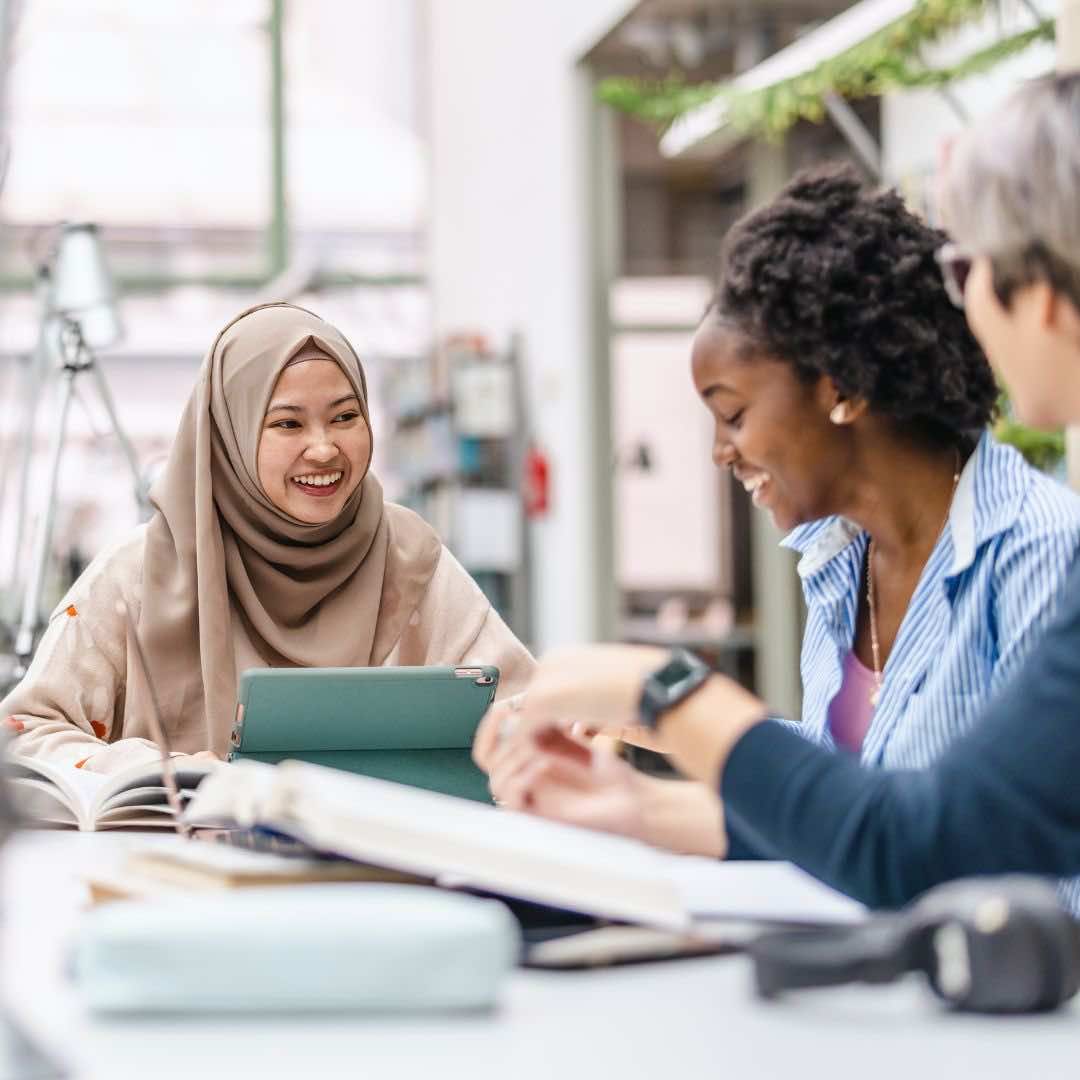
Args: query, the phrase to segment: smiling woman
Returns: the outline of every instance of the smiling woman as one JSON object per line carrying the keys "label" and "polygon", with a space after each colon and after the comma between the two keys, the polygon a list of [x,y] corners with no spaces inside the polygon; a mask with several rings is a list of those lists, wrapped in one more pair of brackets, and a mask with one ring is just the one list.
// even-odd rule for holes
{"label": "smiling woman", "polygon": [[869,190],[851,168],[829,168],[801,175],[772,203],[738,222],[725,241],[720,282],[691,354],[694,382],[716,420],[715,461],[733,472],[783,529],[839,514],[860,522],[877,539],[877,558],[892,563],[924,563],[951,500],[956,466],[969,458],[993,414],[997,390],[991,369],[966,324],[945,293],[934,255],[946,238],[911,214],[895,192]]}
{"label": "smiling woman", "polygon": [[[585,647],[544,660],[499,747],[478,738],[502,799],[512,806],[626,831],[647,832],[646,797],[626,780],[627,769],[599,770],[597,754],[569,737],[568,732],[641,720],[685,775],[706,782],[689,790],[721,795],[727,830],[714,845],[789,861],[871,905],[895,908],[942,881],[978,874],[1080,874],[1080,730],[1075,721],[1080,688],[1080,588],[1075,498],[1018,465],[1006,448],[990,449],[984,436],[959,480],[948,519],[904,621],[862,753],[862,765],[891,764],[895,768],[867,769],[768,720],[766,705],[722,675],[687,680],[687,692],[662,694],[665,673],[694,670],[657,650],[629,646]],[[971,263],[962,294],[971,327],[994,364],[1012,380],[1022,422],[1080,423],[1080,72],[1031,81],[961,137],[942,179],[944,211]],[[809,227],[815,209],[793,206],[789,192],[747,225],[766,236],[774,220],[787,220],[772,238],[780,275],[766,256],[752,261],[749,279],[768,291],[799,265],[854,302],[862,279],[828,272],[846,261],[815,258],[816,241],[833,227],[866,253],[868,214],[856,206]],[[867,547],[856,524],[811,526],[829,545],[809,548],[801,566],[809,598],[818,604],[822,650],[804,656],[804,671],[837,664],[861,599],[846,586]],[[775,291],[780,330],[787,305],[813,328],[819,316],[794,294],[789,286]],[[909,481],[899,467],[878,477],[882,503]],[[922,319],[917,308],[906,327],[887,347],[901,350]],[[1080,877],[1066,882],[1064,900],[1080,914]],[[903,288],[884,307],[902,313],[911,300]],[[955,382],[941,386],[941,401],[957,400],[963,388]],[[889,265],[871,260],[868,268],[888,283]],[[734,445],[734,462],[750,455],[750,440]],[[819,358],[799,349],[788,358],[798,365]],[[887,712],[889,701],[906,702],[907,713]],[[871,580],[866,615],[875,620]],[[852,338],[852,345],[872,349],[876,342]],[[772,470],[754,451],[754,467]]]}
{"label": "smiling woman", "polygon": [[[797,551],[807,614],[801,657],[804,711],[795,729],[810,741],[857,755],[864,765],[910,769],[928,766],[976,722],[989,698],[1012,679],[1052,618],[1080,540],[1080,500],[987,434],[997,394],[993,373],[960,310],[948,299],[935,254],[946,238],[906,209],[896,192],[870,189],[852,169],[832,167],[799,175],[770,203],[737,222],[726,239],[716,294],[695,336],[691,360],[693,382],[715,425],[713,460],[733,472],[758,506],[790,533],[783,543]],[[565,783],[534,781],[551,763],[524,741],[492,742],[498,709],[477,739],[477,755],[501,801],[639,836],[667,846],[717,855],[727,845],[715,792],[701,786],[640,776],[622,762],[609,762]],[[651,654],[643,662],[658,668],[665,658]],[[589,655],[599,680],[603,658]],[[641,669],[628,677],[640,689]]]}
{"label": "smiling woman", "polygon": [[805,735],[854,752],[872,764],[925,765],[970,722],[972,711],[944,706],[961,694],[976,704],[1011,675],[1054,609],[1080,530],[1080,503],[986,434],[998,394],[993,373],[962,314],[946,293],[936,255],[947,238],[908,211],[896,192],[872,190],[849,168],[831,167],[797,176],[772,203],[736,223],[725,242],[718,288],[693,343],[693,383],[716,422],[713,455],[789,535],[784,543],[798,552],[808,614],[802,656]]}
{"label": "smiling woman", "polygon": [[279,376],[265,418],[258,453],[258,476],[264,491],[279,508],[308,523],[317,524],[334,518],[362,479],[371,460],[372,442],[369,424],[360,407],[360,400],[339,365],[316,346],[308,346],[292,359]]}
{"label": "smiling woman", "polygon": [[28,674],[0,706],[19,726],[14,750],[107,772],[159,755],[149,732],[150,688],[128,648],[123,601],[133,610],[173,748],[224,755],[234,712],[238,672],[260,666],[495,665],[501,670],[500,694],[513,693],[530,673],[533,660],[429,526],[409,510],[384,501],[381,485],[370,470],[372,442],[364,368],[342,333],[309,311],[287,304],[267,304],[242,313],[219,333],[207,355],[163,474],[151,493],[156,515],[126,541],[96,558],[55,611]]}

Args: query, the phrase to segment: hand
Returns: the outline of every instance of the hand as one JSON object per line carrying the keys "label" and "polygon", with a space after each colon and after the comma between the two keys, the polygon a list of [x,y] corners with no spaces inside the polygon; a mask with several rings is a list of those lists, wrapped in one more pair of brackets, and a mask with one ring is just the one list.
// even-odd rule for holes
{"label": "hand", "polygon": [[527,692],[493,707],[480,725],[472,753],[477,764],[491,775],[504,746],[515,746],[520,756],[534,749],[533,737],[546,730],[563,731],[581,744],[589,737],[607,734],[663,753],[663,747],[654,733],[638,725],[638,708],[644,679],[666,661],[667,651],[658,648],[618,645],[602,645],[566,649],[548,654],[538,665]]}
{"label": "hand", "polygon": [[540,661],[520,705],[522,719],[533,725],[543,715],[568,730],[574,728],[582,732],[611,734],[620,737],[632,729],[640,735],[639,704],[645,679],[667,661],[667,650],[653,647],[624,645],[591,645],[553,651]]}
{"label": "hand", "polygon": [[[636,726],[643,682],[668,659],[666,650],[642,646],[609,645],[580,647],[551,654],[540,662],[518,711],[513,729],[500,744],[499,755],[517,748],[545,749],[545,742],[564,748],[570,756],[568,733],[575,730],[619,730]],[[698,690],[664,716],[657,730],[651,733],[657,749],[670,754],[675,765],[689,778],[702,781],[714,789],[731,749],[746,730],[765,718],[766,710],[760,701],[728,677],[714,675]],[[496,759],[492,759],[488,765],[493,771]]]}
{"label": "hand", "polygon": [[472,748],[472,756],[475,763],[484,771],[490,773],[491,762],[502,740],[507,737],[514,724],[514,717],[519,708],[523,694],[518,694],[498,702],[490,707],[477,729]]}
{"label": "hand", "polygon": [[[517,726],[525,698],[524,692],[494,704],[485,715],[477,729],[472,748],[472,759],[482,770],[490,774],[493,760],[501,744],[510,738]],[[587,742],[598,736],[606,735],[614,739],[621,739],[649,749],[657,749],[656,739],[643,727],[606,729],[588,728],[581,724],[569,724],[569,728],[572,734]]]}
{"label": "hand", "polygon": [[638,778],[646,779],[609,750],[593,750],[567,737],[559,736],[544,749],[530,744],[519,744],[496,756],[490,776],[491,791],[497,802],[510,809],[526,811],[551,819],[588,828],[644,839],[643,800],[638,789]]}
{"label": "hand", "polygon": [[713,790],[698,783],[652,777],[639,772],[609,750],[590,748],[584,758],[578,745],[558,734],[546,740],[549,748],[510,751],[499,759],[491,775],[492,792],[501,804],[569,824],[632,837],[662,849],[716,858],[725,855],[727,843],[721,802]]}

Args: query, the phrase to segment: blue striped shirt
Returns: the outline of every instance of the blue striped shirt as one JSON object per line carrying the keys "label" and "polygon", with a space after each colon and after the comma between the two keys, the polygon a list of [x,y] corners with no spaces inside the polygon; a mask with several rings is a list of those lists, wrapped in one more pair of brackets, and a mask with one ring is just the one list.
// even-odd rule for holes
{"label": "blue striped shirt", "polygon": [[[1013,677],[1054,614],[1066,576],[1080,547],[1080,496],[1028,465],[1018,452],[984,435],[961,474],[946,525],[918,581],[884,669],[881,696],[860,751],[863,765],[903,769],[922,769],[936,760],[950,743],[976,723],[988,699]],[[852,647],[869,537],[848,520],[834,517],[796,528],[782,543],[802,554],[798,567],[808,610],[801,659],[804,705],[800,731],[807,739],[833,748],[827,708],[841,686],[843,658]],[[1076,890],[1074,908],[1080,911],[1080,888]]]}

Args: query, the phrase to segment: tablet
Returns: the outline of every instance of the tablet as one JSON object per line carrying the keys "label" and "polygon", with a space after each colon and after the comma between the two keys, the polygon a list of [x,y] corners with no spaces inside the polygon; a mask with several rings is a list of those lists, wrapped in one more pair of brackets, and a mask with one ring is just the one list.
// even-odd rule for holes
{"label": "tablet", "polygon": [[496,667],[427,667],[357,668],[257,668],[244,671],[239,680],[237,711],[230,742],[229,760],[255,760],[274,763],[287,759],[301,760],[485,802],[491,801],[486,775],[472,762],[471,749],[477,726],[494,699],[500,673]]}

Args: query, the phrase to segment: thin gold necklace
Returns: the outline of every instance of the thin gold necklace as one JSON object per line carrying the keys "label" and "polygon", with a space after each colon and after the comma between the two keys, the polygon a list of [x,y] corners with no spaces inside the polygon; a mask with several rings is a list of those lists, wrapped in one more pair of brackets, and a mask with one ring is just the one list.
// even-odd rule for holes
{"label": "thin gold necklace", "polygon": [[[867,564],[867,596],[873,663],[873,670],[875,686],[868,699],[875,710],[879,702],[883,683],[882,665],[880,661],[880,645],[877,627],[873,565],[874,542],[871,537],[868,547]],[[946,527],[960,476],[960,456],[957,450],[951,491],[944,519],[935,542],[935,547]]]}

